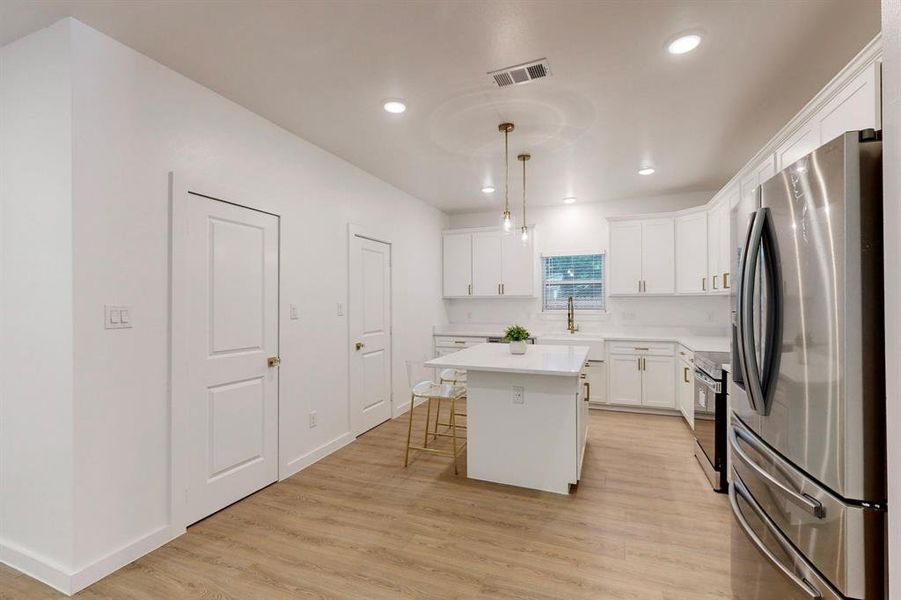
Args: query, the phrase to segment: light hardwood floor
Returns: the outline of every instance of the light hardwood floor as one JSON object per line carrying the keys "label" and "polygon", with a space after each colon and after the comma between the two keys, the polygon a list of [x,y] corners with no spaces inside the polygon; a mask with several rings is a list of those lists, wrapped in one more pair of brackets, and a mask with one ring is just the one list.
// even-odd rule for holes
{"label": "light hardwood floor", "polygon": [[[188,533],[76,595],[88,599],[251,599],[302,598],[419,599],[470,598],[683,600],[729,598],[730,513],[726,496],[713,493],[693,457],[690,433],[679,418],[593,411],[582,481],[576,493],[568,497],[469,480],[464,471],[455,478],[448,458],[420,455],[408,469],[403,468],[406,416],[372,430],[353,443],[285,481],[269,487],[189,528]],[[0,565],[0,599],[64,597],[41,584]]]}

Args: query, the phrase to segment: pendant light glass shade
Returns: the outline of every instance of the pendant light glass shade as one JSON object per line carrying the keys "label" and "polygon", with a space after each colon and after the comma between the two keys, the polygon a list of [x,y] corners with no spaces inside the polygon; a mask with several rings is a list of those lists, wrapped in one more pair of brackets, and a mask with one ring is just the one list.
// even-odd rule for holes
{"label": "pendant light glass shade", "polygon": [[505,146],[505,188],[504,193],[505,203],[504,210],[500,217],[500,225],[501,233],[505,235],[511,234],[516,230],[515,220],[509,206],[509,145],[508,136],[514,129],[514,123],[505,122],[498,125],[498,130],[504,134]]}

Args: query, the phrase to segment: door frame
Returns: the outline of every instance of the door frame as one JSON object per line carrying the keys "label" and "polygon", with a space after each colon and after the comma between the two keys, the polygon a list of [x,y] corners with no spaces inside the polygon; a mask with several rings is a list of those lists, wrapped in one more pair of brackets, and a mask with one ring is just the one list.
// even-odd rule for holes
{"label": "door frame", "polygon": [[[281,250],[282,244],[281,215],[255,207],[247,200],[213,182],[191,178],[169,171],[169,207],[168,271],[169,275],[168,306],[168,324],[169,436],[170,490],[169,523],[179,534],[184,533],[190,524],[187,511],[189,444],[188,418],[189,414],[187,396],[181,392],[189,387],[188,350],[187,303],[183,293],[188,287],[187,260],[187,227],[189,195],[199,196],[273,216],[278,219],[279,254],[277,306],[276,313],[278,337],[276,346],[280,356],[282,332],[281,307]],[[278,438],[275,447],[279,481],[282,475]],[[277,435],[281,433],[281,422],[279,409]],[[280,408],[280,378],[277,393]],[[238,201],[221,200],[225,197],[232,198]]]}
{"label": "door frame", "polygon": [[394,248],[389,236],[385,232],[361,226],[348,222],[347,251],[347,290],[346,294],[347,344],[347,377],[346,386],[348,413],[347,427],[349,434],[354,438],[358,437],[354,431],[353,400],[351,387],[352,365],[351,347],[353,343],[351,327],[351,311],[355,308],[351,302],[351,254],[353,250],[353,239],[357,237],[385,244],[389,247],[389,295],[391,306],[389,313],[389,338],[390,350],[388,354],[389,364],[389,401],[391,413],[389,420],[397,417],[394,395],[394,354],[393,317],[395,304],[393,290],[393,260]]}

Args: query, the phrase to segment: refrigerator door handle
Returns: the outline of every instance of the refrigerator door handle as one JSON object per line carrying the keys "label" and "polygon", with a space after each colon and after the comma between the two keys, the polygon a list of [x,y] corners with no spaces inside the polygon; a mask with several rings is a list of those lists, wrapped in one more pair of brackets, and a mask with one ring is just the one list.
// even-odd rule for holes
{"label": "refrigerator door handle", "polygon": [[737,345],[739,362],[749,403],[754,411],[760,413],[758,401],[761,397],[760,382],[753,331],[753,316],[754,282],[763,228],[759,209],[751,217],[745,242],[743,255],[739,267],[739,279],[737,289]]}
{"label": "refrigerator door handle", "polygon": [[786,553],[798,562],[802,560],[783,534],[772,524],[767,516],[758,506],[739,477],[733,472],[733,481],[729,488],[729,498],[732,511],[741,528],[751,541],[766,558],[770,562],[804,592],[811,600],[818,600],[823,598],[822,594],[807,580],[797,575],[794,570],[787,566],[766,546],[764,542],[753,530],[738,505],[737,496],[741,496],[744,501],[750,506]]}
{"label": "refrigerator door handle", "polygon": [[762,447],[745,432],[734,426],[730,428],[730,444],[734,454],[750,469],[773,488],[777,490],[787,499],[818,519],[825,518],[825,509],[821,503],[814,499],[790,488],[778,480],[749,457],[741,447],[738,438],[745,442],[755,450],[765,455],[769,452]]}
{"label": "refrigerator door handle", "polygon": [[762,253],[763,275],[766,285],[766,311],[763,340],[765,344],[762,355],[763,365],[759,386],[762,393],[760,403],[762,409],[759,413],[765,416],[770,412],[775,382],[774,378],[778,374],[782,348],[782,322],[784,306],[783,299],[781,264],[774,222],[768,208],[760,209],[763,230],[761,244]]}

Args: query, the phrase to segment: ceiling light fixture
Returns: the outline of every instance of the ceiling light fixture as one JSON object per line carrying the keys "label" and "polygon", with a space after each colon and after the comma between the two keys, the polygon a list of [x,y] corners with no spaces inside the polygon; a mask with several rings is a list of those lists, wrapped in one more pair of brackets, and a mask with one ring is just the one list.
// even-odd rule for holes
{"label": "ceiling light fixture", "polygon": [[639,169],[638,173],[645,176],[650,175],[655,173],[655,169],[651,167],[647,167]]}
{"label": "ceiling light fixture", "polygon": [[690,33],[681,35],[668,42],[667,49],[670,54],[679,55],[687,53],[697,48],[701,42],[701,36],[697,33]]}
{"label": "ceiling light fixture", "polygon": [[400,114],[406,111],[406,104],[399,100],[386,100],[383,105],[384,110],[390,113],[395,114]]}
{"label": "ceiling light fixture", "polygon": [[481,189],[482,192],[486,194],[490,194],[495,192],[495,188],[492,186],[486,186]]}
{"label": "ceiling light fixture", "polygon": [[513,131],[515,127],[513,123],[505,122],[498,125],[498,130],[504,134],[505,146],[505,205],[504,210],[501,216],[502,233],[508,234],[512,232],[514,225],[512,214],[509,208],[509,148],[508,137],[509,133]]}
{"label": "ceiling light fixture", "polygon": [[572,204],[576,202],[576,197],[575,197],[569,196],[571,197],[565,197],[562,201],[566,204]]}
{"label": "ceiling light fixture", "polygon": [[522,215],[521,240],[524,245],[528,243],[529,235],[526,218],[526,161],[530,160],[531,156],[529,153],[518,154],[517,159],[522,162],[523,166],[522,195],[522,209],[523,215]]}

